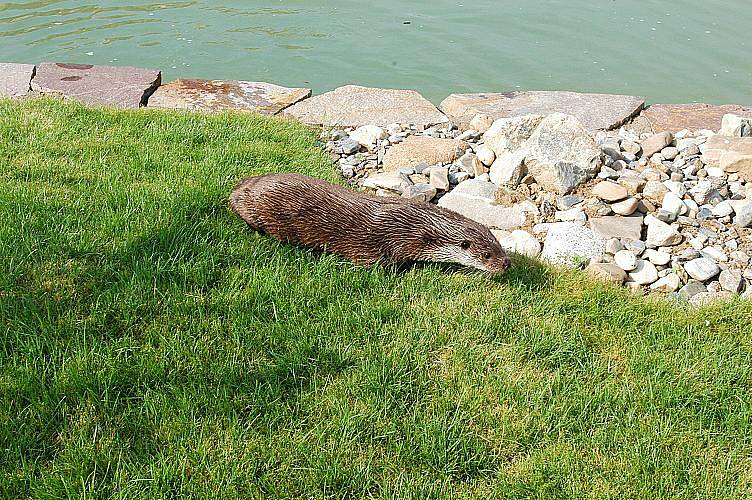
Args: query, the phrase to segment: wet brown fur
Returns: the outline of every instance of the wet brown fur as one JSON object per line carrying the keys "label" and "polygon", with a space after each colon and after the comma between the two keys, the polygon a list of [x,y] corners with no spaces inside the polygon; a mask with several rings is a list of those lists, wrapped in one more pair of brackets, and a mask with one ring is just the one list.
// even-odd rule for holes
{"label": "wet brown fur", "polygon": [[317,179],[297,174],[272,174],[248,178],[240,182],[230,195],[230,206],[251,228],[287,243],[328,251],[360,264],[397,263],[412,261],[453,262],[478,268],[494,273],[501,273],[509,267],[510,260],[496,239],[486,227],[461,215],[428,203],[410,201],[400,198],[385,198],[361,193]]}

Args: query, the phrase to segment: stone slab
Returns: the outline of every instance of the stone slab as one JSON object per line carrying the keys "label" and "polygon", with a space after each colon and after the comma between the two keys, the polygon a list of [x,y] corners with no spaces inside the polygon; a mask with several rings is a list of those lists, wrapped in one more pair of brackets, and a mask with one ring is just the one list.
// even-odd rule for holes
{"label": "stone slab", "polygon": [[228,110],[251,112],[273,115],[311,95],[311,90],[304,88],[288,88],[264,82],[217,80],[179,79],[159,87],[149,98],[148,107],[179,109],[185,109],[195,111],[214,112]]}
{"label": "stone slab", "polygon": [[590,219],[590,226],[593,231],[606,239],[615,238],[636,241],[641,239],[643,226],[643,218],[640,214],[626,217],[620,216],[608,216]]}
{"label": "stone slab", "polygon": [[47,62],[39,65],[31,84],[32,90],[44,94],[53,94],[76,100],[88,104],[110,106],[122,108],[135,108],[146,104],[147,99],[161,83],[161,71],[128,67],[98,66],[85,64],[51,63]]}
{"label": "stone slab", "polygon": [[416,91],[408,90],[385,89],[348,85],[323,94],[309,98],[286,109],[283,113],[308,124],[330,127],[357,127],[367,125],[375,125],[383,127],[393,123],[412,124],[426,127],[449,122],[448,118]]}
{"label": "stone slab", "polygon": [[383,167],[387,172],[407,167],[413,167],[420,164],[434,165],[440,163],[451,163],[462,155],[468,146],[464,141],[453,139],[443,139],[424,136],[410,136],[402,142],[395,145],[388,150],[383,159]]}
{"label": "stone slab", "polygon": [[590,131],[609,130],[619,126],[640,112],[644,106],[644,99],[640,97],[619,95],[567,92],[559,91],[521,91],[515,92],[463,94],[452,94],[441,103],[440,108],[457,126],[466,127],[476,114],[485,114],[495,119],[519,116],[531,114],[548,115],[555,113],[562,113],[574,116]]}
{"label": "stone slab", "polygon": [[654,133],[667,132],[675,133],[685,129],[693,131],[708,129],[716,132],[720,129],[723,115],[731,113],[752,118],[752,108],[735,105],[711,105],[699,103],[692,104],[655,104],[644,110],[641,116],[645,117]]}
{"label": "stone slab", "polygon": [[28,64],[6,63],[0,63],[0,97],[7,97],[16,98],[28,95],[30,88],[30,84],[35,72],[35,65]]}

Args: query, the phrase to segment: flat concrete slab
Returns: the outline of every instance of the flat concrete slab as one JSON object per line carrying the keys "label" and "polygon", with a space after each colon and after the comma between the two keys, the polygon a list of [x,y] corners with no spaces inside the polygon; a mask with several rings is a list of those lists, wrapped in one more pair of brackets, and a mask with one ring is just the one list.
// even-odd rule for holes
{"label": "flat concrete slab", "polygon": [[705,129],[716,132],[720,131],[723,114],[731,113],[752,118],[752,108],[735,105],[711,105],[699,103],[691,104],[655,104],[644,110],[641,114],[647,121],[655,134],[666,131],[674,133],[686,129],[693,131]]}
{"label": "flat concrete slab", "polygon": [[428,127],[449,121],[436,107],[417,92],[410,90],[382,89],[348,85],[297,103],[283,112],[307,124],[329,127],[357,127],[367,125],[375,125],[383,127],[393,123],[410,124]]}
{"label": "flat concrete slab", "polygon": [[289,106],[310,96],[312,90],[304,88],[288,88],[268,83],[260,82],[217,80],[179,79],[158,88],[148,99],[148,107],[192,110],[197,111],[212,112],[228,110],[251,112],[272,115],[276,114]]}
{"label": "flat concrete slab", "polygon": [[35,72],[35,65],[28,64],[6,63],[0,63],[0,97],[8,97],[15,98],[27,96],[30,91],[30,84]]}
{"label": "flat concrete slab", "polygon": [[618,127],[640,112],[644,106],[644,99],[640,97],[620,95],[568,92],[564,91],[518,91],[516,92],[464,94],[452,94],[441,103],[440,108],[455,124],[461,127],[468,127],[469,123],[476,114],[485,114],[494,119],[519,116],[531,114],[548,115],[555,113],[562,113],[575,116],[588,131],[608,130]]}
{"label": "flat concrete slab", "polygon": [[110,106],[122,108],[135,108],[145,104],[148,98],[162,81],[160,71],[128,67],[97,66],[86,64],[47,63],[39,64],[31,84],[32,90],[45,94],[56,94],[88,104]]}

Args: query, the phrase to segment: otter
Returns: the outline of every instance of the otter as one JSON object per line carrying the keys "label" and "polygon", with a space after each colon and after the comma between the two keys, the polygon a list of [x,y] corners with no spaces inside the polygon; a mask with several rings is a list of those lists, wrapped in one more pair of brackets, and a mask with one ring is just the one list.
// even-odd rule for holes
{"label": "otter", "polygon": [[499,275],[509,268],[511,261],[497,240],[485,226],[459,214],[426,202],[409,201],[402,198],[384,198],[358,192],[314,178],[292,173],[283,173],[250,177],[241,181],[230,194],[230,208],[254,230],[273,237],[283,242],[333,253],[360,265],[370,265],[375,263],[396,264],[419,261],[456,263]]}

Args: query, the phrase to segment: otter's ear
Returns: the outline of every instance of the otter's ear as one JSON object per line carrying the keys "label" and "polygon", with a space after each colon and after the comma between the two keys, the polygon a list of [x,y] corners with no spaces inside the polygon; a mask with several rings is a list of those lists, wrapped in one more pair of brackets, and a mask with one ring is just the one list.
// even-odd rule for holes
{"label": "otter's ear", "polygon": [[420,237],[423,243],[427,245],[435,244],[438,240],[438,236],[433,228],[428,228],[420,230]]}
{"label": "otter's ear", "polygon": [[460,245],[462,249],[466,250],[470,248],[471,247],[471,243],[469,240],[466,240],[462,241],[461,245]]}

